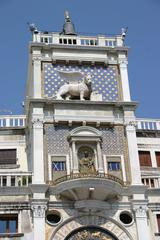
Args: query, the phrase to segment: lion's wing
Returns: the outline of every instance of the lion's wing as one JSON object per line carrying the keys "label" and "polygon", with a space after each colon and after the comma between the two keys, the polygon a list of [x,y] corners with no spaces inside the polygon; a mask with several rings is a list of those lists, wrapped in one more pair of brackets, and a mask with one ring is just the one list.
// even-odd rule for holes
{"label": "lion's wing", "polygon": [[84,75],[80,72],[76,71],[61,71],[59,70],[58,72],[61,77],[65,79],[65,81],[71,83],[75,83],[80,82],[78,81],[82,79]]}

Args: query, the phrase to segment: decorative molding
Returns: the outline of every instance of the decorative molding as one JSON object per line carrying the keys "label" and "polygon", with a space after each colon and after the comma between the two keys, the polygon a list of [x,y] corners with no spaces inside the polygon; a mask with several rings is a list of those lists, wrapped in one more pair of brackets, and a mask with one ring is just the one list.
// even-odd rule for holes
{"label": "decorative molding", "polygon": [[42,118],[36,118],[38,117],[32,119],[32,124],[33,128],[43,128],[44,119]]}
{"label": "decorative molding", "polygon": [[84,138],[84,136],[89,137],[98,137],[100,138],[102,134],[101,133],[100,131],[95,128],[88,126],[86,126],[86,121],[84,121],[85,123],[84,125],[73,129],[70,133],[69,137],[79,137],[83,136]]}
{"label": "decorative molding", "polygon": [[[42,61],[42,56],[40,55],[32,55],[32,59],[34,63],[38,62]],[[38,63],[38,64],[39,64],[40,63]]]}
{"label": "decorative molding", "polygon": [[138,148],[139,150],[144,149],[152,149],[156,151],[159,151],[160,149],[160,144],[150,144],[146,143],[144,144],[138,143]]}
{"label": "decorative molding", "polygon": [[140,203],[142,202],[138,202],[136,203],[137,202],[133,203],[133,210],[135,213],[136,218],[146,218],[147,216],[148,207],[147,206],[147,201],[146,203],[144,202]]}
{"label": "decorative molding", "polygon": [[126,68],[128,64],[128,63],[127,59],[119,59],[118,62],[120,66],[120,67],[124,68],[122,67]]}
{"label": "decorative molding", "polygon": [[[10,213],[11,209],[13,211],[25,210],[29,210],[30,208],[30,203],[28,202],[14,202],[10,201],[6,202],[4,201],[3,203],[1,200],[0,206],[0,210],[2,214],[3,212],[6,213],[9,211]],[[12,195],[13,197],[13,194]]]}
{"label": "decorative molding", "polygon": [[137,122],[135,121],[130,121],[129,124],[131,126],[137,127]]}
{"label": "decorative molding", "polygon": [[129,121],[131,122],[125,123],[126,132],[136,132],[136,129],[137,125],[135,121]]}
{"label": "decorative molding", "polygon": [[146,217],[147,212],[147,208],[148,207],[140,206],[135,209],[136,217],[140,217],[138,218],[142,217],[142,218]]}
{"label": "decorative molding", "polygon": [[99,226],[108,232],[113,234],[120,240],[133,240],[132,236],[131,236],[127,230],[122,227],[119,223],[117,225],[117,222],[115,220],[106,218],[102,216],[94,215],[84,215],[82,216],[77,216],[79,217],[68,219],[65,223],[64,221],[60,227],[59,225],[59,228],[55,230],[53,230],[51,237],[49,240],[61,240],[65,238],[67,236],[73,231],[83,226],[92,225]]}
{"label": "decorative molding", "polygon": [[137,122],[133,120],[131,121],[125,121],[124,124],[127,128],[127,126],[132,126],[136,128],[137,126]]}
{"label": "decorative molding", "polygon": [[36,218],[44,218],[45,216],[45,212],[47,209],[47,205],[43,203],[37,204],[39,203],[31,203],[34,205],[31,205],[31,209],[33,212],[33,216]]}

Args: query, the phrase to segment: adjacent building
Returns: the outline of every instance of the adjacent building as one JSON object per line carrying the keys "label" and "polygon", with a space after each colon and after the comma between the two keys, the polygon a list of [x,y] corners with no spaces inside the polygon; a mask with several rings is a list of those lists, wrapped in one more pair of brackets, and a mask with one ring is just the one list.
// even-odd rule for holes
{"label": "adjacent building", "polygon": [[134,114],[138,104],[131,99],[128,77],[128,48],[125,44],[125,29],[121,34],[114,36],[84,36],[77,34],[68,12],[65,12],[65,23],[61,32],[41,32],[33,25],[29,26],[32,32],[32,40],[29,44],[29,52],[28,75],[25,103],[25,115],[19,116],[8,115],[0,117],[0,239],[49,240],[145,240],[160,240],[160,120],[150,119],[137,119]]}

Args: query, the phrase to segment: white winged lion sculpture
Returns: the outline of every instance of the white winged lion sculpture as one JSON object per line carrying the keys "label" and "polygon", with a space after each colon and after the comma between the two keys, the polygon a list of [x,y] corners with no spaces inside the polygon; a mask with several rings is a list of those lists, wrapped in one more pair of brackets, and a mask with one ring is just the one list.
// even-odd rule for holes
{"label": "white winged lion sculpture", "polygon": [[66,100],[73,99],[77,99],[77,98],[81,100],[90,99],[91,91],[92,93],[91,84],[91,76],[90,74],[84,75],[80,72],[73,71],[75,72],[58,71],[61,77],[62,77],[65,79],[66,83],[60,87],[57,93],[57,99],[68,99]]}

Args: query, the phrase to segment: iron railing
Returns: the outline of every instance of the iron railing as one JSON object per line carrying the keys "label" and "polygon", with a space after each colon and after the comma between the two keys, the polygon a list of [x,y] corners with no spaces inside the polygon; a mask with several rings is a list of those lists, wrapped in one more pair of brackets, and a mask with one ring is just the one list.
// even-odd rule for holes
{"label": "iron railing", "polygon": [[48,181],[48,184],[51,185],[56,185],[63,182],[72,180],[81,179],[92,179],[90,178],[103,179],[110,180],[115,182],[118,183],[123,186],[127,184],[124,181],[117,177],[109,174],[101,173],[71,173],[73,174],[62,176],[64,177],[57,178],[56,180],[52,181]]}

